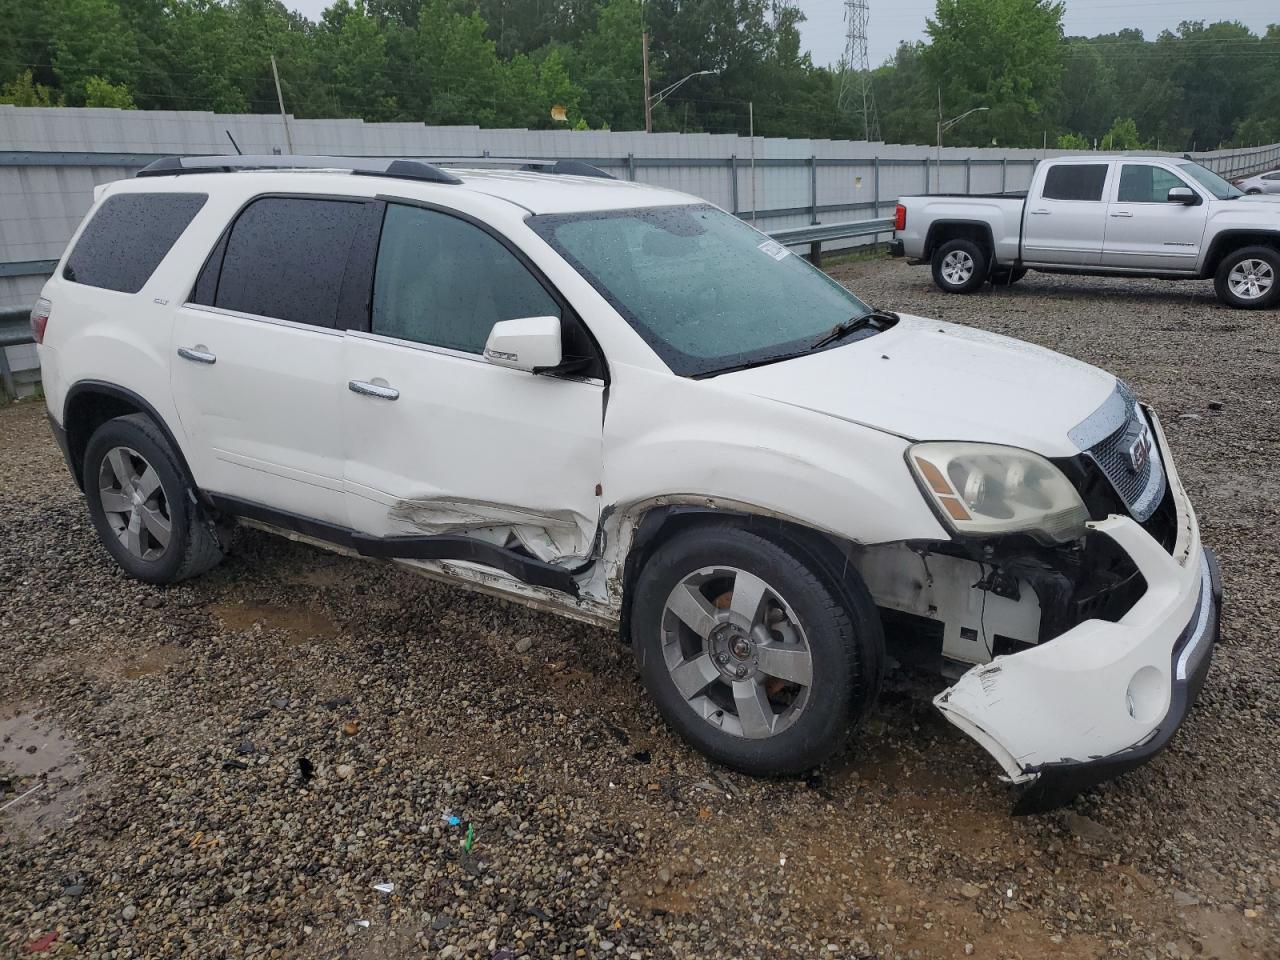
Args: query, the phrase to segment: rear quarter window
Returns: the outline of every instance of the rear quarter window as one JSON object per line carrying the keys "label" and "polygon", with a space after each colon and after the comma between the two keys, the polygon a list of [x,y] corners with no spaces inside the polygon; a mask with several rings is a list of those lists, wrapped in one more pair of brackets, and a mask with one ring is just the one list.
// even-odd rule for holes
{"label": "rear quarter window", "polygon": [[125,293],[138,293],[207,200],[207,194],[183,193],[127,193],[109,197],[99,207],[81,234],[65,264],[62,276],[68,281]]}

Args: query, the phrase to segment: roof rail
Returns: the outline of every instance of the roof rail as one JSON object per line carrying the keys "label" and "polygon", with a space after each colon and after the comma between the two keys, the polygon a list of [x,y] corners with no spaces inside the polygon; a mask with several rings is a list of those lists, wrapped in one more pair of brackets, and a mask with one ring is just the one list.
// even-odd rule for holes
{"label": "roof rail", "polygon": [[600,168],[584,161],[571,159],[544,159],[497,157],[428,157],[428,163],[444,166],[474,167],[491,166],[513,166],[521,170],[556,175],[578,176],[611,179],[617,179]]}
{"label": "roof rail", "polygon": [[254,170],[324,169],[347,170],[356,175],[407,179],[444,184],[461,184],[461,179],[430,164],[417,160],[391,158],[278,155],[218,155],[214,156],[184,157],[172,156],[159,159],[138,171],[134,176],[145,177]]}

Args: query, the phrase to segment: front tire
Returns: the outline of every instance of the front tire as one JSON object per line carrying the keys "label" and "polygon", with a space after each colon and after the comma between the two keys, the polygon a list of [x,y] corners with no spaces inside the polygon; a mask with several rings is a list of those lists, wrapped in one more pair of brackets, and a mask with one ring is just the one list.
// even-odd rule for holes
{"label": "front tire", "polygon": [[1215,277],[1215,289],[1218,299],[1226,305],[1241,309],[1265,309],[1275,306],[1280,299],[1280,252],[1274,248],[1260,245],[1246,247],[1232,252],[1225,256],[1219,265]]}
{"label": "front tire", "polygon": [[835,590],[802,553],[734,525],[701,525],[678,534],[655,550],[641,571],[632,608],[630,631],[642,677],[661,714],[683,739],[714,760],[753,776],[797,774],[819,765],[843,744],[852,718],[862,715],[878,687],[883,637],[875,605],[854,571],[852,590]]}
{"label": "front tire", "polygon": [[988,255],[975,241],[960,238],[942,244],[935,249],[931,261],[933,278],[937,286],[945,292],[963,294],[974,292],[983,285],[988,275]]}
{"label": "front tire", "polygon": [[150,418],[140,413],[108,420],[93,433],[86,448],[83,471],[83,486],[91,518],[104,547],[129,576],[152,584],[169,584],[203,573],[220,562],[226,551],[218,535],[196,512],[194,492],[169,441]]}

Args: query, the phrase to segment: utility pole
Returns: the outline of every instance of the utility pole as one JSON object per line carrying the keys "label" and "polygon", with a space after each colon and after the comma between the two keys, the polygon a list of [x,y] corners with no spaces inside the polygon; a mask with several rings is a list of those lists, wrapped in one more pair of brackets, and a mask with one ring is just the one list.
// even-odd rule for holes
{"label": "utility pole", "polygon": [[645,133],[652,133],[652,113],[650,91],[649,55],[648,48],[648,35],[646,30],[642,35],[643,80],[644,86],[644,101]]}
{"label": "utility pole", "polygon": [[867,32],[869,20],[869,0],[845,0],[846,44],[840,66],[841,80],[837,103],[838,108],[861,120],[863,140],[877,142],[880,138],[879,122],[874,100],[868,50]]}
{"label": "utility pole", "polygon": [[756,220],[756,181],[755,158],[754,127],[753,101],[749,101],[749,135],[750,143],[751,197],[751,221],[754,226]]}
{"label": "utility pole", "polygon": [[939,84],[938,89],[937,141],[937,159],[935,169],[935,193],[941,193],[940,174],[942,163],[943,119],[941,88]]}
{"label": "utility pole", "polygon": [[270,58],[279,107],[285,134],[287,148],[290,155],[294,153],[290,130],[282,95],[276,60],[273,53]]}

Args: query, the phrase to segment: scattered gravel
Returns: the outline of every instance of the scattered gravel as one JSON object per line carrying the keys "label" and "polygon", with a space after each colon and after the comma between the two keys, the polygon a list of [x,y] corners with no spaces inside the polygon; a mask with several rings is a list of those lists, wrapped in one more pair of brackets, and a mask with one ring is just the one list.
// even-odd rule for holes
{"label": "scattered gravel", "polygon": [[932,290],[926,269],[875,261],[832,270],[876,305],[982,326],[1058,348],[1121,373],[1158,409],[1226,581],[1225,635],[1200,703],[1169,749],[1150,764],[1079,799],[1070,811],[1016,820],[993,762],[928,704],[940,681],[897,674],[847,753],[813,777],[756,782],[711,765],[670,736],[643,691],[628,653],[604,632],[245,529],[228,561],[205,578],[164,591],[125,579],[101,550],[35,403],[0,409],[0,807],[0,913],[0,954],[135,957],[459,958],[992,957],[1280,958],[1280,679],[1275,650],[1280,564],[1280,370],[1276,315],[1220,309],[1207,285],[1033,277],[1012,288],[953,298]]}

